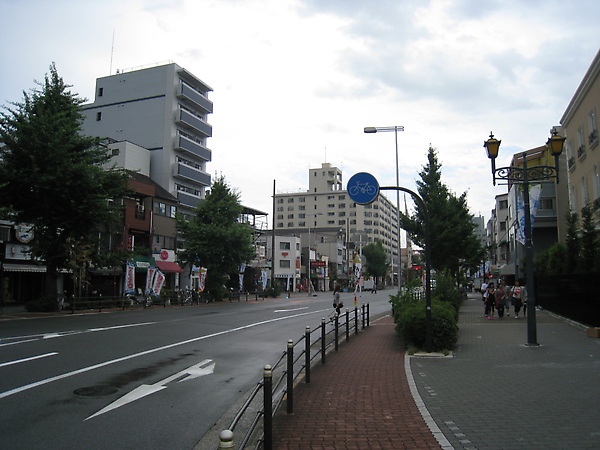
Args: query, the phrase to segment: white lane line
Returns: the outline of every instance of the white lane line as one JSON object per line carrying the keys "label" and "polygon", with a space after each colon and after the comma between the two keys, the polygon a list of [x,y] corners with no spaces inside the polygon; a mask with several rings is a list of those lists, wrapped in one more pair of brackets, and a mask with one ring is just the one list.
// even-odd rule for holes
{"label": "white lane line", "polygon": [[321,312],[322,311],[316,311],[297,314],[263,321],[207,335],[194,338],[133,354],[107,361],[59,375],[45,379],[26,385],[22,386],[0,393],[0,399],[47,384],[104,367],[132,359],[161,351],[199,341],[243,330],[251,328],[269,323]]}
{"label": "white lane line", "polygon": [[282,309],[273,311],[276,313],[285,312],[292,312],[301,310],[305,310],[309,308],[307,307],[300,307],[302,308],[286,309]]}
{"label": "white lane line", "polygon": [[53,356],[58,354],[58,352],[53,352],[49,353],[18,360],[10,361],[4,363],[0,363],[0,367],[2,367],[16,364],[20,363],[34,360],[44,358],[49,356]]}
{"label": "white lane line", "polygon": [[146,322],[142,323],[138,323],[107,327],[86,329],[82,330],[73,330],[34,335],[0,338],[0,342],[5,341],[15,341],[13,342],[0,343],[0,347],[8,345],[12,345],[29,342],[41,339],[51,339],[55,338],[75,335],[84,333],[104,331],[147,325],[155,324],[157,322]]}

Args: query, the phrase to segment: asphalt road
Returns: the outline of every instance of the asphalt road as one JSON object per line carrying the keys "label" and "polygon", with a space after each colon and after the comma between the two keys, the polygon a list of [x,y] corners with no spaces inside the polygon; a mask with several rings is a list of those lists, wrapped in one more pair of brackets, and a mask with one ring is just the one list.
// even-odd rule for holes
{"label": "asphalt road", "polygon": [[[313,328],[331,312],[331,293],[320,293],[316,298],[298,294],[289,299],[282,298],[259,301],[214,303],[198,305],[78,314],[21,320],[2,320],[0,326],[0,449],[191,449],[232,405],[261,379],[264,365],[274,363],[286,348],[287,340],[302,338],[306,326]],[[358,305],[369,302],[371,315],[389,312],[389,291],[381,291],[376,294],[364,293],[357,298]],[[346,307],[353,307],[354,293],[341,294]]]}

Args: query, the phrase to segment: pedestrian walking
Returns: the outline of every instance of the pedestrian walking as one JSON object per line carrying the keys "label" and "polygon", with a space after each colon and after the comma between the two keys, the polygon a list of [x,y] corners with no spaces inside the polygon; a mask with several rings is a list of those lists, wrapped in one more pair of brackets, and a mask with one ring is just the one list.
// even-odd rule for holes
{"label": "pedestrian walking", "polygon": [[487,315],[487,309],[488,285],[487,281],[484,280],[484,281],[481,286],[482,301],[484,305],[484,317],[488,316]]}
{"label": "pedestrian walking", "polygon": [[511,286],[507,284],[505,287],[505,312],[507,317],[511,316],[510,315],[511,300],[512,294],[511,296],[512,291],[512,287]]}
{"label": "pedestrian walking", "polygon": [[493,320],[494,310],[495,305],[496,301],[496,291],[494,283],[490,282],[487,289],[487,296],[485,304],[486,306],[485,313],[488,319],[489,320]]}
{"label": "pedestrian walking", "polygon": [[340,289],[339,285],[336,285],[333,292],[333,307],[335,312],[330,318],[331,322],[332,321],[334,317],[339,317],[343,304],[340,299]]}
{"label": "pedestrian walking", "polygon": [[519,284],[521,284],[519,280],[515,280],[515,286],[512,288],[511,299],[515,316],[515,319],[518,319],[519,312],[520,312],[523,305],[524,297],[524,288]]}
{"label": "pedestrian walking", "polygon": [[498,287],[496,291],[496,309],[499,318],[503,318],[505,310],[506,298],[505,284],[503,280]]}

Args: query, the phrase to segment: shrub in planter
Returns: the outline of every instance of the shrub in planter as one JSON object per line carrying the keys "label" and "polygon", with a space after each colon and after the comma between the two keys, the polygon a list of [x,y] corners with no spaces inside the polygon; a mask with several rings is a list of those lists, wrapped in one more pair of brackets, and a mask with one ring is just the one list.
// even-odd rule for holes
{"label": "shrub in planter", "polygon": [[25,307],[28,312],[51,312],[59,310],[57,298],[55,297],[41,297],[41,298],[25,303]]}
{"label": "shrub in planter", "polygon": [[[449,303],[436,299],[432,299],[432,307],[431,311],[432,319],[432,351],[440,351],[452,349],[456,346],[458,335],[458,329],[455,308]],[[404,303],[400,312],[397,316],[396,325],[396,330],[403,340],[406,346],[413,346],[421,349],[425,349],[426,337],[425,302]]]}

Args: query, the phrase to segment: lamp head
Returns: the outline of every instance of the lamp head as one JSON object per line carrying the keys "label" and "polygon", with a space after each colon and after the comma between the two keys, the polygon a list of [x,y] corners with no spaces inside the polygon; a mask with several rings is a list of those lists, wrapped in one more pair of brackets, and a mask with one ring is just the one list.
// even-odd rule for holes
{"label": "lamp head", "polygon": [[377,128],[375,127],[364,127],[364,133],[377,133]]}
{"label": "lamp head", "polygon": [[550,150],[553,156],[558,157],[562,153],[563,149],[564,142],[566,138],[559,136],[557,132],[553,127],[552,132],[552,136],[547,140],[546,145]]}
{"label": "lamp head", "polygon": [[497,157],[499,152],[499,148],[501,141],[494,138],[494,137],[491,131],[490,135],[488,140],[484,142],[484,145],[483,145],[486,149],[488,157],[489,158],[493,160]]}

